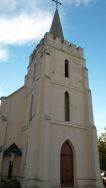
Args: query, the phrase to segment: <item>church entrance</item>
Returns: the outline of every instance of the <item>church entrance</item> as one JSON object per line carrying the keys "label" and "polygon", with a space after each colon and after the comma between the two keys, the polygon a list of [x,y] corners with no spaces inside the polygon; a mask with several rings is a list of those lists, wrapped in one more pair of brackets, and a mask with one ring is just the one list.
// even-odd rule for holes
{"label": "church entrance", "polygon": [[67,140],[63,145],[61,149],[61,154],[60,169],[60,173],[61,187],[72,187],[74,186],[74,182],[73,167],[73,152],[71,147],[69,143],[68,142]]}

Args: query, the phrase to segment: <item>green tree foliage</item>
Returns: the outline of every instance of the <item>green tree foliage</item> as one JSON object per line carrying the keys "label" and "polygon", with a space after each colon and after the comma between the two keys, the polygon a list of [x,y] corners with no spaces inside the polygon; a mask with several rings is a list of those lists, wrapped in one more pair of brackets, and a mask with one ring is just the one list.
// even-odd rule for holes
{"label": "green tree foliage", "polygon": [[100,169],[104,171],[106,171],[106,128],[104,128],[104,132],[102,133],[101,134],[101,135],[98,139],[98,145],[99,153],[100,165]]}

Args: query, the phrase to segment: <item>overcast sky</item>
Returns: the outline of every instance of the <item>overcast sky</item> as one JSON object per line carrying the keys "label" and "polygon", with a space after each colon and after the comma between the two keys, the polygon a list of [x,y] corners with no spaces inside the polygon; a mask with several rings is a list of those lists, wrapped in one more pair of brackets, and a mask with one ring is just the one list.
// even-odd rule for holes
{"label": "overcast sky", "polygon": [[[13,92],[24,84],[24,76],[27,71],[29,56],[33,50],[36,46],[38,42],[49,29],[53,16],[55,9],[55,3],[50,0],[0,0],[0,95],[8,96],[9,94]],[[106,46],[105,48],[106,40],[106,0],[61,0],[62,4],[63,4],[59,9],[62,25],[65,37],[65,39],[75,44],[84,48],[87,65],[89,72],[89,77],[90,87],[92,91],[93,105],[95,125],[96,125],[99,133],[101,132],[104,126],[106,126],[106,88],[105,84],[106,78]]]}

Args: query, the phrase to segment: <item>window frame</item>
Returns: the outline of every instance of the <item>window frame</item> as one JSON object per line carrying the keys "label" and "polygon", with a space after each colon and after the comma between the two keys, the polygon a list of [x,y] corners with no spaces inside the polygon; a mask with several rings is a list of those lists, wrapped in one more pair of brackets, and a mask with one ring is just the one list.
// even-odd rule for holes
{"label": "window frame", "polygon": [[65,78],[69,78],[69,62],[66,58],[65,63]]}
{"label": "window frame", "polygon": [[65,117],[65,121],[70,121],[70,99],[69,92],[67,90],[64,95],[64,111]]}

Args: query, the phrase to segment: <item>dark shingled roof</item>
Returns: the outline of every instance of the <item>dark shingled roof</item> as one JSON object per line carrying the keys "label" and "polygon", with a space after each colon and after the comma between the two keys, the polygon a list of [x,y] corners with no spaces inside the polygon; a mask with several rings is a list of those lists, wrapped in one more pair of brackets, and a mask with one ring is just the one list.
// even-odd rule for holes
{"label": "dark shingled roof", "polygon": [[62,39],[63,41],[64,39],[64,37],[61,24],[59,15],[58,10],[59,9],[56,9],[52,23],[50,30],[50,34],[51,32],[56,38],[56,36]]}

